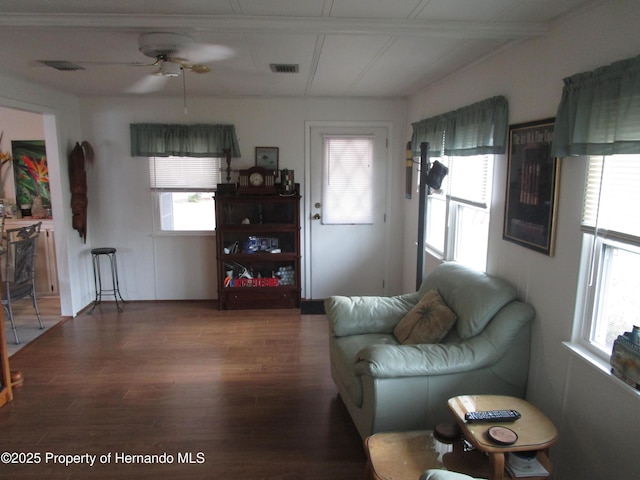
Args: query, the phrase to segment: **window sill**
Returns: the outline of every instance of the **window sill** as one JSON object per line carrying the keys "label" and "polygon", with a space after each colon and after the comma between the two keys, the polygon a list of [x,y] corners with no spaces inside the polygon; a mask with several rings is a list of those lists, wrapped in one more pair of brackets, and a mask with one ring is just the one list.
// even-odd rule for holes
{"label": "window sill", "polygon": [[207,236],[215,236],[215,231],[164,231],[160,232],[156,232],[152,234],[152,237],[176,237]]}
{"label": "window sill", "polygon": [[634,388],[620,379],[614,376],[611,372],[611,367],[609,363],[600,357],[591,352],[580,344],[573,342],[563,342],[563,345],[567,348],[574,354],[589,364],[604,376],[610,379],[611,382],[631,395],[640,400],[640,391]]}
{"label": "window sill", "polygon": [[438,260],[443,261],[445,260],[444,255],[444,253],[434,248],[427,244],[425,244],[425,253]]}

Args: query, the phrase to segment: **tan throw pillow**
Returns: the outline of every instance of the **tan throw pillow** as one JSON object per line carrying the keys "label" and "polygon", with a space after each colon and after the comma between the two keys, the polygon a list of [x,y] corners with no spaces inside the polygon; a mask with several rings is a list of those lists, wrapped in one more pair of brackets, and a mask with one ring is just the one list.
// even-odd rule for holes
{"label": "tan throw pillow", "polygon": [[430,289],[422,298],[403,318],[396,326],[393,333],[401,344],[420,344],[439,343],[452,328],[456,320],[456,315],[444,302],[436,289]]}

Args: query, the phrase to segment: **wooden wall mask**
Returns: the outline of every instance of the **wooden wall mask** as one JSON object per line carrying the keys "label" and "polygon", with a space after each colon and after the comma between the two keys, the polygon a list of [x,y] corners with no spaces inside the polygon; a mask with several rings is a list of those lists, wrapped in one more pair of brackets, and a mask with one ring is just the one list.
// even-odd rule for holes
{"label": "wooden wall mask", "polygon": [[90,144],[86,140],[81,144],[76,142],[75,146],[69,156],[69,173],[71,196],[72,224],[73,228],[78,231],[84,242],[86,244],[87,222],[87,209],[88,205],[86,173],[85,166],[86,161],[92,162],[94,158],[93,150]]}

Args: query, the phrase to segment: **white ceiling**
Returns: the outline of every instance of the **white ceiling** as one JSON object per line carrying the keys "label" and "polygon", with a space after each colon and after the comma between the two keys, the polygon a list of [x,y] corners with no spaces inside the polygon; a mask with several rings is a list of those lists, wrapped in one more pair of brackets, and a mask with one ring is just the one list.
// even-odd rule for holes
{"label": "white ceiling", "polygon": [[[212,72],[202,74],[186,71],[184,78],[189,95],[216,96],[366,96],[389,97],[410,95],[512,42],[546,34],[553,22],[597,1],[587,0],[129,0],[0,0],[0,72],[80,96],[103,96],[122,95],[154,69],[117,64],[137,62],[149,63],[150,59],[138,51],[138,38],[141,33],[156,31],[187,33],[197,42],[223,45],[233,50],[233,57],[210,64]],[[59,71],[41,64],[38,60],[65,60],[84,66],[85,71]],[[182,78],[171,78],[161,91],[161,95],[183,95]],[[299,64],[299,73],[271,73],[271,63]]]}

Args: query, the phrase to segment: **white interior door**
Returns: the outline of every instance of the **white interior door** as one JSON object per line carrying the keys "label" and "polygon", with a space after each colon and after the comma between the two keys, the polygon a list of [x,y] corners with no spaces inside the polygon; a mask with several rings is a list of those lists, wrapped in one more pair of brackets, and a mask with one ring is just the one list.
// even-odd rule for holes
{"label": "white interior door", "polygon": [[310,233],[309,298],[320,299],[333,295],[383,295],[385,291],[386,235],[387,147],[388,129],[384,127],[312,127],[310,131],[310,176],[309,229]]}

